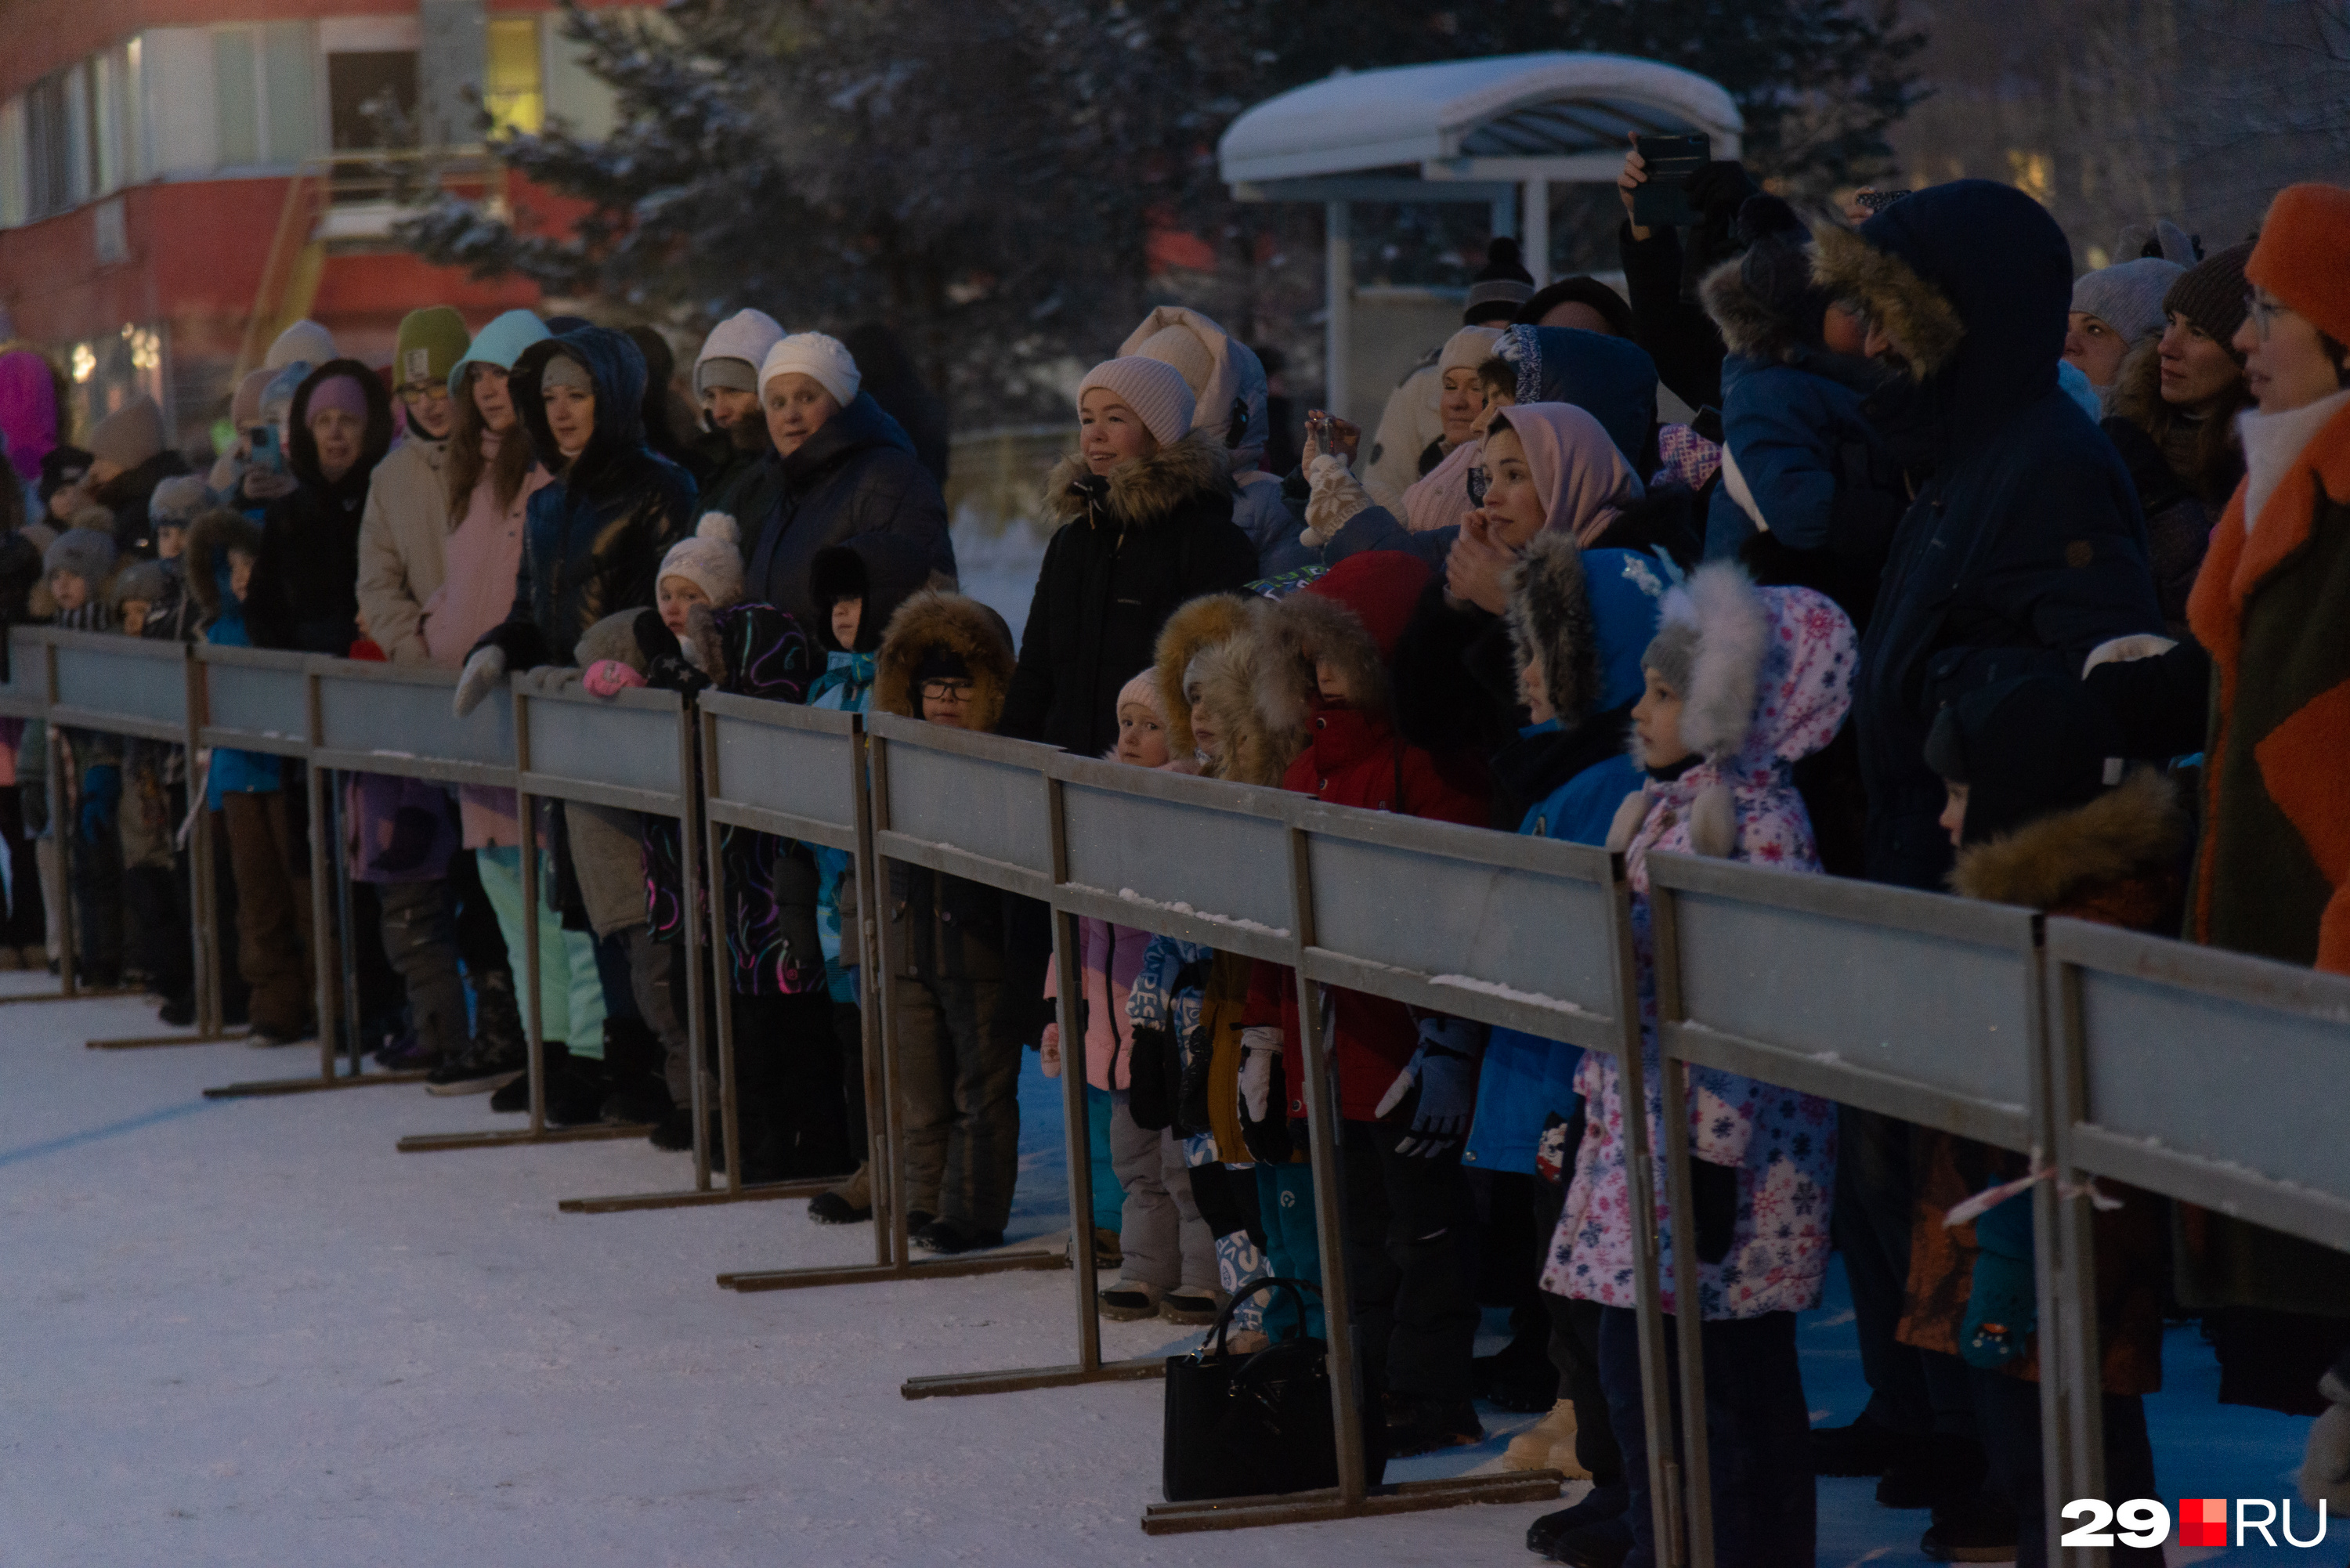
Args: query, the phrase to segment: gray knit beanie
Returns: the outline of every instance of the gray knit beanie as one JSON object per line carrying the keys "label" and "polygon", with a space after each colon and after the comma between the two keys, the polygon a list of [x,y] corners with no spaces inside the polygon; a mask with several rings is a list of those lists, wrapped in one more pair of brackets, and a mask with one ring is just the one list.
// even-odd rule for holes
{"label": "gray knit beanie", "polygon": [[2070,309],[2095,317],[2111,327],[2131,347],[2159,334],[2165,323],[2163,296],[2187,269],[2158,256],[2123,262],[2080,276],[2074,283]]}
{"label": "gray knit beanie", "polygon": [[211,494],[203,479],[192,473],[166,479],[156,486],[150,498],[148,512],[151,524],[159,526],[190,524],[195,516],[212,504]]}
{"label": "gray knit beanie", "polygon": [[94,595],[102,588],[113,568],[117,548],[111,534],[97,528],[77,525],[61,534],[46,548],[44,563],[45,574],[52,576],[61,571],[71,572],[85,579]]}

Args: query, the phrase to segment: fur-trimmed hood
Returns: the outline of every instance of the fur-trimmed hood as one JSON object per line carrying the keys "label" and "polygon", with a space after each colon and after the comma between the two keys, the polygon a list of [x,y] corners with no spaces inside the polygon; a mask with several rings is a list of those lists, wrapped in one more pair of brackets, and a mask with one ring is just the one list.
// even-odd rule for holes
{"label": "fur-trimmed hood", "polygon": [[1274,732],[1305,732],[1320,701],[1315,663],[1326,659],[1338,670],[1348,707],[1385,720],[1392,711],[1392,691],[1388,665],[1432,574],[1416,556],[1400,552],[1367,551],[1347,558],[1301,590],[1274,604],[1262,623],[1268,653],[1259,677],[1257,702],[1264,723]]}
{"label": "fur-trimmed hood", "polygon": [[916,719],[921,718],[920,692],[915,672],[931,649],[941,647],[962,658],[977,687],[969,728],[992,733],[1000,722],[1016,659],[1007,624],[992,607],[963,595],[925,588],[908,598],[891,618],[878,652],[872,710]]}
{"label": "fur-trimmed hood", "polygon": [[1747,283],[1741,257],[1720,264],[1704,276],[1699,289],[1700,301],[1720,331],[1729,352],[1751,358],[1777,361],[1805,343],[1800,329],[1757,296]]}
{"label": "fur-trimmed hood", "polygon": [[1229,456],[1204,430],[1196,430],[1104,476],[1094,476],[1080,456],[1069,456],[1055,466],[1045,486],[1045,512],[1056,525],[1091,515],[1097,500],[1109,520],[1124,527],[1147,527],[1161,521],[1198,496],[1236,493],[1231,476]]}
{"label": "fur-trimmed hood", "polygon": [[1693,638],[1693,652],[1684,691],[1680,729],[1683,743],[1730,775],[1764,775],[1822,749],[1832,740],[1849,709],[1858,640],[1849,618],[1823,595],[1801,587],[1756,588],[1742,568],[1726,562],[1704,566],[1663,598],[1659,639]]}
{"label": "fur-trimmed hood", "polygon": [[1874,327],[1888,335],[1911,377],[1933,393],[1912,415],[1933,426],[1941,443],[1960,450],[1994,432],[2054,388],[2070,310],[2073,279],[2070,244],[2044,207],[2020,190],[1989,181],[1963,180],[1923,190],[1883,210],[1855,233],[1828,228],[1815,237],[1811,255],[1814,280],[1828,297],[1857,300]]}
{"label": "fur-trimmed hood", "polygon": [[2095,890],[2131,880],[2173,877],[2179,872],[2191,829],[2174,784],[2159,769],[2140,765],[2114,788],[2085,804],[2041,816],[2014,831],[1961,850],[1950,877],[1952,890],[1962,897],[2045,910],[2074,903]]}
{"label": "fur-trimmed hood", "polygon": [[1305,750],[1310,737],[1304,726],[1281,727],[1269,722],[1258,701],[1259,688],[1274,649],[1261,613],[1239,636],[1204,647],[1197,656],[1201,701],[1226,723],[1219,758],[1204,771],[1210,776],[1246,784],[1278,786],[1290,763]]}
{"label": "fur-trimmed hood", "polygon": [[1195,658],[1207,649],[1247,633],[1265,601],[1249,594],[1219,592],[1200,596],[1179,607],[1161,629],[1155,649],[1152,674],[1167,720],[1171,755],[1183,759],[1191,758],[1197,751],[1184,676]]}
{"label": "fur-trimmed hood", "polygon": [[1562,726],[1570,730],[1595,712],[1615,710],[1638,699],[1643,685],[1639,659],[1653,636],[1667,583],[1655,560],[1631,551],[1576,549],[1566,535],[1543,533],[1534,538],[1509,576],[1507,619],[1522,670],[1533,652],[1542,656],[1549,699]]}
{"label": "fur-trimmed hood", "polygon": [[240,514],[222,507],[201,514],[191,525],[185,545],[188,588],[208,621],[219,616],[223,593],[221,575],[231,551],[243,551],[258,558],[263,536],[260,526]]}

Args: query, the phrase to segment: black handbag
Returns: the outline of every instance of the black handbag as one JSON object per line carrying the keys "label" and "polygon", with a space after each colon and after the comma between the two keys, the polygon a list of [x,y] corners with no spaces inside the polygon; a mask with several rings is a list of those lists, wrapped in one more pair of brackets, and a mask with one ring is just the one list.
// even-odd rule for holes
{"label": "black handbag", "polygon": [[[1338,1485],[1331,1392],[1325,1342],[1305,1335],[1305,1292],[1320,1293],[1310,1282],[1276,1276],[1257,1282],[1228,1303],[1198,1351],[1167,1359],[1161,1490],[1168,1502],[1289,1493]],[[1288,1337],[1245,1357],[1225,1349],[1231,1317],[1240,1303],[1261,1292],[1277,1289],[1288,1292],[1298,1306],[1299,1323]],[[1384,1473],[1384,1454],[1370,1438],[1376,1428],[1365,1416],[1367,1481],[1376,1486]]]}

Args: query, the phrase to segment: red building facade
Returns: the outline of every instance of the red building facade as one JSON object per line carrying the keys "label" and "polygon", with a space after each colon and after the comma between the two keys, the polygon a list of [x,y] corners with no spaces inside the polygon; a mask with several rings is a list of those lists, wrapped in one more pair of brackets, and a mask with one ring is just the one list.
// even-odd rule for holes
{"label": "red building facade", "polygon": [[0,333],[52,353],[72,376],[79,430],[142,392],[157,397],[180,443],[200,447],[235,384],[282,325],[307,315],[328,325],[347,354],[388,364],[398,318],[419,303],[453,304],[476,324],[506,308],[537,304],[536,286],[515,278],[484,283],[424,264],[391,241],[396,177],[430,171],[463,193],[506,204],[528,227],[560,228],[570,217],[560,201],[504,179],[478,150],[477,98],[504,128],[536,129],[552,113],[592,136],[610,124],[610,98],[559,34],[559,13],[528,0],[0,0]]}

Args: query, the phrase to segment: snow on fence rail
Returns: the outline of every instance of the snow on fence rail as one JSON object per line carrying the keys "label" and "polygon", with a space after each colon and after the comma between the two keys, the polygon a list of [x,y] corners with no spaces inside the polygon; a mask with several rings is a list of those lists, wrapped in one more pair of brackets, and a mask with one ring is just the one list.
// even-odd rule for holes
{"label": "snow on fence rail", "polygon": [[[1075,1014],[1077,918],[1103,919],[1289,965],[1295,974],[1328,1305],[1344,1321],[1332,1081],[1318,1024],[1324,986],[1353,988],[1613,1053],[1638,1077],[1638,1005],[1622,859],[1597,850],[1323,805],[1294,794],[1135,769],[887,715],[856,719],[712,695],[695,709],[663,692],[606,702],[518,681],[508,712],[450,719],[447,675],[236,649],[127,649],[102,638],[19,628],[10,633],[0,713],[197,744],[239,746],[310,761],[315,848],[328,768],[500,784],[709,825],[708,852],[725,825],[794,835],[859,856],[866,969],[888,972],[871,892],[892,860],[972,878],[1049,906],[1065,1016]],[[2308,1087],[2327,1081],[2350,1039],[2350,978],[1958,898],[1678,856],[1651,861],[1659,1060],[1713,1065],[2029,1154],[2050,1179],[2035,1185],[2049,1497],[2093,1496],[2102,1469],[2088,1208],[2096,1175],[2350,1251],[2350,1158]],[[1159,1532],[1381,1512],[1513,1495],[1540,1477],[1467,1478],[1375,1492],[1365,1484],[1346,1334],[1330,1339],[1342,1484],[1326,1493],[1149,1509],[1144,1528]],[[1157,1364],[1102,1363],[1093,1313],[1083,1078],[1066,1078],[1079,1356],[1073,1366],[910,1379],[909,1397],[1150,1376]],[[1671,1568],[1711,1568],[1704,1445],[1678,1460],[1663,1439],[1648,1444]],[[1030,1255],[911,1264],[900,1217],[872,1267],[721,1278],[748,1290],[1059,1263]],[[1642,1314],[1644,1400],[1656,1435],[1674,1426],[1652,1290]],[[1688,1201],[1679,1074],[1666,1074],[1666,1202]],[[889,1079],[895,1038],[881,985],[882,1037],[868,1054],[869,1092]],[[898,1152],[894,1095],[876,1146]],[[1656,1278],[1653,1225],[1642,1224],[1643,1274]],[[1702,1410],[1694,1378],[1679,1401],[1685,1420]],[[1701,1366],[1686,1319],[1683,1366]]]}

